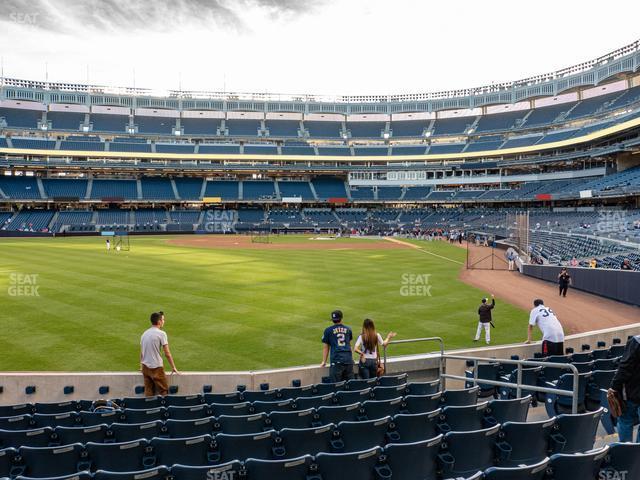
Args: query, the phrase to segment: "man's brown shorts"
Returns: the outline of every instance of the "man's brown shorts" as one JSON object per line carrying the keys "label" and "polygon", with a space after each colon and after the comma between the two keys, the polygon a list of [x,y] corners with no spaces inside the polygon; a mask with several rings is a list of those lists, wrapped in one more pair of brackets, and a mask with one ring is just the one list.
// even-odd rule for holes
{"label": "man's brown shorts", "polygon": [[142,367],[142,371],[144,378],[144,384],[145,396],[150,396],[159,395],[163,396],[168,394],[168,384],[166,375],[163,367],[150,368],[143,364]]}

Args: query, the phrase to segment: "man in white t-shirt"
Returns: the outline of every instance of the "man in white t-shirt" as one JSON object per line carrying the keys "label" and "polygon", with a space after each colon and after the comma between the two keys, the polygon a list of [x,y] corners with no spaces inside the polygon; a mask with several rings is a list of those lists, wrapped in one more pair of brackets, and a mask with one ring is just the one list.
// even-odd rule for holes
{"label": "man in white t-shirt", "polygon": [[563,328],[553,311],[549,308],[545,307],[542,299],[536,299],[534,302],[534,307],[531,311],[529,320],[527,344],[531,342],[533,328],[537,325],[541,331],[543,336],[542,343],[542,353],[545,357],[551,355],[564,355],[564,333]]}
{"label": "man in white t-shirt", "polygon": [[151,327],[144,332],[141,337],[141,352],[140,357],[141,369],[144,379],[145,396],[164,395],[168,395],[168,383],[164,369],[164,365],[161,353],[163,351],[172,369],[172,373],[179,373],[176,368],[173,358],[169,349],[167,333],[162,330],[165,320],[163,312],[155,312],[151,314]]}

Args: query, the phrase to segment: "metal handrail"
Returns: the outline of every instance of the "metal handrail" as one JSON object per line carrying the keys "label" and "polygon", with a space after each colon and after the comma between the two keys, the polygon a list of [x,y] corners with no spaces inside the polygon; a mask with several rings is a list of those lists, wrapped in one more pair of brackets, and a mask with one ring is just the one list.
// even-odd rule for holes
{"label": "metal handrail", "polygon": [[[572,397],[572,413],[576,415],[578,408],[578,393],[580,373],[574,365],[569,363],[544,362],[540,361],[496,359],[483,357],[475,357],[455,355],[443,355],[441,364],[448,359],[456,360],[473,361],[474,374],[473,378],[469,378],[457,375],[441,373],[443,379],[461,380],[467,382],[473,382],[475,386],[480,383],[488,385],[507,387],[516,389],[516,398],[521,398],[522,390],[524,385],[526,390],[535,392],[552,393],[558,395]],[[573,387],[572,391],[565,390],[554,388],[542,387],[522,384],[522,366],[536,366],[557,368],[570,370],[573,375]],[[517,378],[516,383],[478,379],[478,366],[480,362],[488,364],[495,363],[517,365]]]}
{"label": "metal handrail", "polygon": [[444,340],[440,337],[426,337],[422,338],[410,339],[390,341],[385,345],[383,345],[383,351],[384,367],[386,372],[387,366],[387,350],[388,346],[394,344],[394,345],[401,344],[424,342],[437,341],[440,346],[439,369],[439,379],[442,388],[444,385],[443,377],[444,369]]}

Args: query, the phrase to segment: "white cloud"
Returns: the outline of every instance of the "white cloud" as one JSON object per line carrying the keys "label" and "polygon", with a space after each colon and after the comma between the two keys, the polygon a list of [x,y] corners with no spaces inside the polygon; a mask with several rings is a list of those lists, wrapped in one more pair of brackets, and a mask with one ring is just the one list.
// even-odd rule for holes
{"label": "white cloud", "polygon": [[[636,40],[640,2],[611,2],[609,8],[594,8],[584,2],[543,0],[525,3],[494,0],[480,3],[460,0],[439,1],[409,0],[321,0],[310,3],[281,0],[214,1],[204,8],[199,0],[143,2],[150,9],[147,17],[140,2],[109,0],[117,14],[109,18],[109,11],[83,8],[56,7],[54,0],[33,3],[11,0],[7,15],[1,18],[0,41],[6,76],[42,80],[47,62],[50,81],[87,82],[95,84],[132,85],[134,68],[136,86],[158,89],[178,89],[180,76],[183,89],[269,92],[335,94],[371,94],[421,92],[468,87],[511,80],[550,71],[590,59]],[[35,22],[20,21],[17,14],[37,13]],[[605,20],[614,14],[615,22]]]}

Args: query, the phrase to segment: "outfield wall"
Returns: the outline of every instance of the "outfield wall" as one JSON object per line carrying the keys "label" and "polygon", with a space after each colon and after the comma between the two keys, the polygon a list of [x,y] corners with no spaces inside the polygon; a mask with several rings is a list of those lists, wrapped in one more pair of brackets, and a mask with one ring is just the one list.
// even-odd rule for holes
{"label": "outfield wall", "polygon": [[[142,375],[136,372],[89,372],[85,373],[45,372],[2,372],[0,376],[1,393],[0,405],[31,402],[57,402],[75,399],[116,398],[135,395],[135,387],[142,385]],[[191,394],[203,391],[203,385],[213,385],[213,392],[227,392],[235,390],[240,383],[251,390],[258,390],[262,383],[268,383],[271,388],[290,386],[293,379],[300,380],[302,385],[321,382],[323,376],[328,375],[328,369],[315,365],[271,370],[228,372],[189,372],[171,377],[171,384],[179,387],[177,394]],[[439,353],[401,356],[402,346],[391,345],[389,349],[388,374],[408,372],[412,381],[435,379],[438,375]],[[614,338],[620,338],[625,344],[628,336],[640,334],[640,322],[632,325],[601,330],[567,337],[565,345],[579,351],[584,343],[595,349],[598,341],[605,341],[607,346],[611,345]],[[523,358],[530,358],[540,350],[540,343],[530,345],[516,344],[484,348],[454,350],[446,352],[459,355],[509,359],[513,354]],[[465,368],[464,362],[449,360],[447,364],[447,373],[462,375]],[[109,393],[102,395],[97,393],[102,386],[109,386]],[[447,382],[448,388],[461,388],[460,382]],[[24,390],[31,385],[36,387],[35,393],[28,395]],[[74,393],[64,394],[65,387],[74,386]],[[522,325],[522,338],[526,339],[526,324]]]}
{"label": "outfield wall", "polygon": [[[571,287],[603,297],[633,305],[640,306],[640,272],[620,270],[604,269],[576,268],[567,267],[572,278],[572,283]],[[522,273],[535,278],[555,283],[562,267],[547,265],[531,265],[525,264]]]}

